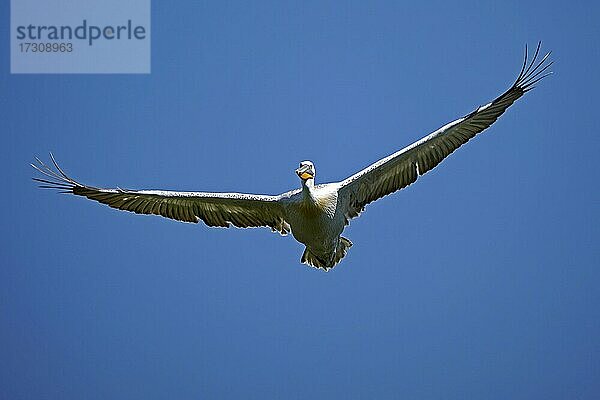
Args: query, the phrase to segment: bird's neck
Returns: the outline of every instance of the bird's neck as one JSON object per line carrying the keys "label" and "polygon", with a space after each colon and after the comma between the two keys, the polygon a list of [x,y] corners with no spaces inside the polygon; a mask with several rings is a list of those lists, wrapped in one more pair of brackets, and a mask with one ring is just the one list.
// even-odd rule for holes
{"label": "bird's neck", "polygon": [[316,199],[314,191],[314,180],[312,177],[311,179],[303,180],[302,183],[302,190],[304,201],[312,204],[316,204]]}

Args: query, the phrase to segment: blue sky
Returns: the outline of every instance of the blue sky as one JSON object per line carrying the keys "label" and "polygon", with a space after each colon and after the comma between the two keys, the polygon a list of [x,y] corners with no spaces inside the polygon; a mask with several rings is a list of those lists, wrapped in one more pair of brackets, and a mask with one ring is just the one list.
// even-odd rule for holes
{"label": "blue sky", "polygon": [[[600,386],[600,313],[598,139],[599,4],[592,2],[463,2],[459,3],[343,2],[154,2],[152,9],[152,73],[148,75],[9,75],[8,2],[2,2],[0,89],[3,141],[0,152],[5,169],[2,213],[0,287],[0,397],[14,399],[320,398],[519,399],[598,399]],[[280,193],[300,184],[293,171],[301,159],[315,161],[319,182],[339,180],[494,98],[510,85],[520,69],[524,44],[540,41],[553,52],[555,74],[513,106],[496,124],[410,187],[373,205],[344,232],[355,244],[344,261],[329,274],[300,265],[302,245],[264,230],[216,229],[116,211],[86,200],[36,189],[28,163],[52,150],[66,171],[86,184],[132,188]]]}

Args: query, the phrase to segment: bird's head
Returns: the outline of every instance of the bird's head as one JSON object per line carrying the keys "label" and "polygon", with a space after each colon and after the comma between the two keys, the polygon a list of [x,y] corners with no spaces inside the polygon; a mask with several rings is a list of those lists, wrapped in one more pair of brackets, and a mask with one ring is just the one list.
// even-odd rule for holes
{"label": "bird's head", "polygon": [[314,179],[316,172],[314,165],[311,161],[303,161],[301,162],[300,163],[299,168],[295,171],[302,181],[306,181],[310,179]]}

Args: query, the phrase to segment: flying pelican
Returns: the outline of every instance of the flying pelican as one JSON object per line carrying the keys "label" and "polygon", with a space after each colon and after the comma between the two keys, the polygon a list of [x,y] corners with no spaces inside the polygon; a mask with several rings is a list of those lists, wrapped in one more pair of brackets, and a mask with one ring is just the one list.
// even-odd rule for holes
{"label": "flying pelican", "polygon": [[540,42],[529,64],[526,45],[523,65],[515,82],[508,90],[491,102],[478,108],[469,114],[450,123],[410,145],[378,161],[359,172],[340,182],[315,185],[316,168],[311,161],[302,161],[295,171],[301,182],[300,188],[276,196],[233,193],[184,192],[154,190],[128,190],[119,188],[105,189],[82,184],[66,175],[50,153],[55,170],[36,158],[38,165],[30,164],[46,178],[32,178],[43,188],[57,189],[61,192],[86,197],[117,209],[143,214],[154,214],[181,221],[197,223],[201,220],[209,226],[224,227],[235,226],[241,228],[269,226],[272,230],[286,236],[290,231],[295,239],[306,246],[301,259],[302,263],[327,271],[335,266],[346,254],[353,243],[340,235],[351,219],[359,216],[367,204],[412,184],[420,176],[431,170],[456,149],[487,128],[518,99],[534,87],[536,83],[551,73],[546,71],[552,64],[548,59],[550,51],[538,62]]}

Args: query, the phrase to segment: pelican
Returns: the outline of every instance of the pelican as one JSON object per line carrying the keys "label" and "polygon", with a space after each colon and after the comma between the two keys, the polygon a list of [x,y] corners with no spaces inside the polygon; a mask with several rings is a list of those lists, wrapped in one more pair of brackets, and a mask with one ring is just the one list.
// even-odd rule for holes
{"label": "pelican", "polygon": [[541,41],[529,63],[526,45],[524,61],[518,77],[510,88],[493,101],[446,125],[408,146],[378,161],[340,182],[321,184],[315,184],[316,170],[312,161],[302,161],[295,171],[300,181],[300,188],[277,195],[263,195],[232,193],[186,192],[155,190],[130,190],[118,188],[106,189],[85,185],[69,177],[61,168],[50,153],[53,169],[36,157],[36,164],[30,164],[44,177],[32,178],[43,188],[57,189],[61,192],[86,197],[114,208],[141,214],[153,214],[180,221],[196,223],[202,220],[207,226],[222,227],[234,226],[239,228],[266,227],[283,235],[291,232],[294,238],[306,246],[300,262],[327,272],[344,258],[353,242],[341,235],[346,225],[354,218],[359,216],[367,204],[406,187],[439,164],[450,154],[495,122],[516,100],[535,87],[535,83],[552,73],[547,71],[552,64],[548,59],[550,52],[537,62]]}

